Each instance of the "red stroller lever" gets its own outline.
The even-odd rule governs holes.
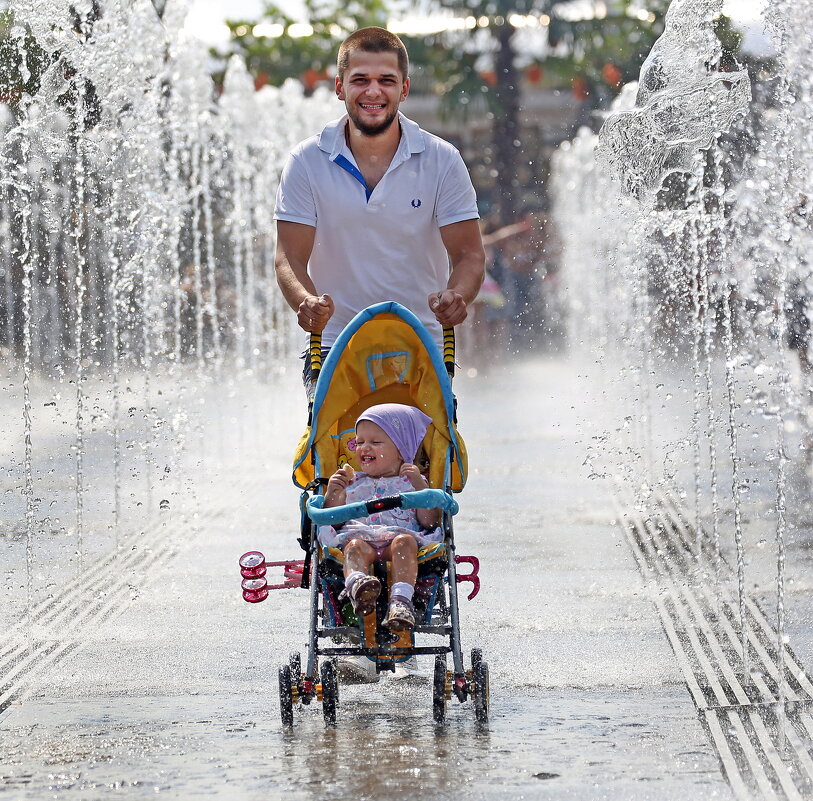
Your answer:
[[[267,567],[283,567],[284,582],[280,584],[269,585],[269,589],[282,589],[294,587],[301,587],[302,580],[304,569],[304,560],[285,560],[281,561],[266,562]]]
[[[458,583],[467,582],[471,582],[473,586],[472,590],[466,600],[472,600],[478,594],[480,589],[479,568],[479,559],[474,556],[467,556],[455,555],[455,564],[466,563],[471,564],[471,572],[461,575],[457,573],[456,578]]]

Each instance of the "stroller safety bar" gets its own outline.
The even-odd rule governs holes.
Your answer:
[[[458,503],[450,494],[442,490],[428,488],[378,499],[327,508],[323,508],[324,496],[318,495],[310,497],[307,502],[307,514],[316,525],[334,525],[343,523],[354,518],[366,517],[376,512],[395,508],[416,509],[433,509],[438,508],[453,515],[459,511]]]

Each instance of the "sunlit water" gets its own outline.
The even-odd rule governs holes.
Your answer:
[[[308,594],[298,590],[274,593],[266,603],[250,606],[240,599],[237,555],[257,546],[274,557],[297,556],[298,494],[289,482],[290,454],[305,414],[295,376],[270,387],[243,386],[240,399],[224,406],[227,415],[241,407],[255,446],[238,453],[232,448],[202,464],[216,485],[199,499],[198,519],[169,537],[178,555],[122,604],[122,612],[85,633],[83,648],[34,683],[27,698],[0,717],[0,742],[7,756],[7,784],[34,799],[47,785],[77,799],[114,785],[127,797],[167,796],[343,798],[352,792],[365,799],[407,796],[497,798],[725,798],[729,797],[641,579],[614,516],[608,484],[591,477],[583,462],[585,450],[600,427],[577,370],[557,361],[537,361],[458,381],[461,429],[472,452],[472,474],[455,527],[459,551],[480,556],[483,588],[476,600],[460,602],[463,648],[483,647],[492,673],[492,720],[487,730],[477,729],[471,705],[450,702],[447,725],[434,728],[429,684],[342,687],[338,726],[326,731],[318,706],[297,711],[291,734],[279,726],[275,669],[294,650],[304,650]],[[264,392],[273,392],[275,419],[257,418],[268,402]]]
[[[807,255],[810,245],[809,205],[813,164],[809,32],[797,23],[799,13],[810,13],[809,3],[768,2],[765,27],[775,46],[774,64],[750,74],[723,52],[712,28],[721,3],[677,0],[670,6],[665,32],[644,64],[639,85],[626,87],[597,137],[585,130],[557,154],[554,180],[558,219],[565,230],[567,273],[571,289],[573,345],[593,353],[624,409],[623,427],[608,430],[606,457],[635,486],[644,505],[651,490],[662,482],[680,487],[693,514],[699,545],[704,531],[732,567],[740,613],[741,648],[747,669],[751,655],[745,645],[745,598],[754,586],[770,593],[779,643],[786,642],[787,539],[808,541],[797,526],[808,517],[810,442],[810,376],[805,363],[787,348],[794,331],[809,324],[810,272]],[[753,553],[754,543],[774,554],[773,578],[764,573],[764,559]],[[719,555],[714,564],[698,565],[720,592]],[[667,421],[659,436],[653,422]]]
[[[749,82],[735,65],[722,76],[708,27],[716,2],[675,2],[668,35],[647,62],[641,88],[624,92],[599,159],[589,131],[561,149],[554,170],[556,216],[564,237],[573,365],[535,361],[458,379],[461,425],[472,455],[472,475],[456,530],[460,550],[482,558],[483,591],[461,611],[464,646],[483,646],[492,671],[493,719],[488,731],[476,731],[471,709],[453,704],[446,729],[433,728],[429,687],[345,688],[338,729],[325,731],[317,708],[300,712],[292,735],[277,725],[275,667],[305,643],[306,595],[292,590],[253,608],[240,601],[235,558],[249,548],[296,557],[297,496],[289,482],[290,454],[304,420],[293,318],[272,283],[273,193],[289,147],[338,111],[324,95],[306,99],[294,85],[256,92],[241,61],[229,62],[223,94],[215,98],[200,47],[184,37],[182,6],[169,3],[162,24],[149,3],[110,4],[98,20],[89,5],[15,0],[11,8],[55,59],[36,96],[0,110],[1,346],[7,356],[0,410],[6,467],[0,523],[6,554],[0,622],[44,658],[24,677],[4,675],[0,743],[6,757],[1,781],[21,799],[56,792],[78,799],[111,787],[140,796],[282,797],[379,797],[724,798],[729,795],[617,521],[618,486],[633,490],[643,508],[661,481],[677,485],[699,533],[709,534],[732,569],[723,579],[777,607],[777,638],[788,632],[802,660],[811,663],[808,480],[805,462],[806,388],[783,344],[785,295],[799,277],[804,285],[809,234],[800,197],[809,193],[810,49],[803,33],[810,5],[773,1],[768,18],[781,60],[766,109],[747,115]],[[104,610],[49,626],[36,605],[56,605],[107,553],[116,555],[82,590]],[[720,582],[719,560],[700,565],[700,581]],[[677,128],[654,136],[647,109]],[[602,166],[609,160],[621,171],[620,185]],[[674,183],[655,197],[665,171]]]

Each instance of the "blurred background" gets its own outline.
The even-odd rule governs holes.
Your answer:
[[[344,112],[332,89],[338,42],[360,25],[381,24],[402,35],[412,58],[412,89],[403,112],[460,148],[478,192],[489,274],[459,337],[461,423],[473,458],[462,528],[493,578],[479,621],[494,642],[502,689],[532,688],[529,728],[537,737],[546,691],[574,685],[574,664],[598,697],[612,683],[623,706],[645,683],[653,694],[629,724],[663,707],[663,685],[702,684],[720,680],[730,691],[694,698],[699,713],[717,715],[726,738],[742,714],[762,715],[773,736],[764,758],[740,760],[749,771],[784,747],[785,711],[799,737],[799,765],[811,765],[805,732],[813,729],[804,663],[813,660],[813,408],[811,212],[813,201],[813,0],[671,0],[476,0],[413,5],[360,0],[279,5],[250,2],[0,0],[0,539],[5,547],[0,627],[11,631],[0,653],[0,715],[83,641],[98,649],[75,676],[61,674],[64,697],[111,693],[129,681],[137,698],[152,693],[152,645],[161,636],[165,674],[222,692],[225,671],[256,701],[256,664],[296,641],[296,601],[269,618],[249,617],[224,564],[267,540],[290,549],[299,514],[289,479],[289,456],[307,416],[299,377],[305,340],[274,281],[274,196],[290,148]],[[516,631],[536,650],[533,671],[509,665]],[[129,627],[95,630],[140,598]],[[535,592],[512,582],[519,552]],[[200,628],[178,632],[175,608],[197,618]],[[689,729],[706,740],[691,708],[673,740]],[[104,672],[111,641],[120,647],[118,671]],[[687,641],[698,649],[679,672],[674,661]],[[666,646],[657,615],[681,634]],[[813,786],[794,762],[787,781]],[[657,767],[671,779],[675,763],[665,751]],[[586,716],[590,747],[604,743]],[[146,592],[155,577],[166,577],[161,594]],[[653,569],[664,581],[647,596]]]

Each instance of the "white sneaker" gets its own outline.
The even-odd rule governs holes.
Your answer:
[[[338,676],[340,680],[348,684],[360,684],[375,683],[379,681],[379,675],[376,671],[376,663],[363,656],[339,656],[337,662]]]
[[[421,670],[416,656],[412,656],[401,662],[396,663],[394,673],[390,675],[392,679],[399,680],[406,680],[418,682],[428,681],[429,676],[426,672]]]

